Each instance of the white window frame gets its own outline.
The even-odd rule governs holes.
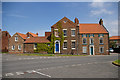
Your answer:
[[[90,44],[94,44],[94,39],[93,38],[90,38]],[[91,40],[93,39],[93,43],[91,43]]]
[[[75,28],[74,28],[72,29],[71,30],[71,36],[73,37],[76,36],[72,34],[73,29],[75,31]],[[76,34],[77,33],[75,33],[75,34]]]
[[[75,46],[75,48],[72,48],[72,42],[75,42],[75,44],[76,44],[76,41],[77,40],[71,40],[71,49],[75,49],[76,49],[76,45]]]
[[[84,45],[82,50],[85,55],[87,52],[87,47],[85,46]]]
[[[12,50],[15,50],[15,47],[13,44],[12,48]],[[14,46],[14,49],[13,47]]]
[[[15,41],[18,41],[18,37],[16,35],[15,37]]]
[[[99,47],[99,51],[100,53],[104,53],[104,47]],[[101,52],[101,48],[103,48],[103,52]]]
[[[36,51],[37,47],[36,49],[36,44],[34,44],[34,48]]]
[[[67,29],[63,29],[63,36],[66,37],[67,37]],[[66,36],[64,36],[64,30],[66,30]]]
[[[59,37],[59,33],[57,36],[56,34],[56,30],[58,34],[58,29],[54,29],[54,31],[55,37]]]
[[[66,50],[68,48],[64,48],[64,43],[63,44],[63,49]],[[68,41],[66,40],[63,41],[66,42]],[[67,43],[67,44],[68,44],[69,43]]]
[[[18,50],[21,50],[21,45],[18,45]]]

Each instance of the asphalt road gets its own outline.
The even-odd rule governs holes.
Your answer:
[[[7,54],[3,54],[2,57],[2,69],[3,71],[2,76],[5,78],[118,78],[118,67],[112,64],[112,61],[116,60],[118,57],[118,55],[114,53],[110,55],[105,55],[87,56],[65,56],[61,57],[57,56],[46,57],[42,56],[20,56]]]

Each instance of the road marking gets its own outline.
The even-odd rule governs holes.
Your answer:
[[[49,77],[51,77],[51,76],[43,73],[36,71],[32,71],[34,72],[41,75]]]
[[[25,73],[23,72],[16,72],[17,75],[21,75]]]
[[[71,66],[75,66],[77,65],[73,65]]]
[[[15,74],[11,73],[6,73],[5,76],[13,76]]]
[[[29,71],[25,71],[28,73],[33,73],[34,70],[27,70]]]

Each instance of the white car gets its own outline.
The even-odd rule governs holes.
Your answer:
[[[111,48],[109,48],[109,52],[113,52],[115,51]]]

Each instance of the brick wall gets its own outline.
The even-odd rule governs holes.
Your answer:
[[[24,49],[24,44],[23,46],[24,40],[21,36],[17,35],[17,33],[15,34],[10,38],[9,43],[9,53],[23,53]],[[21,45],[21,50],[18,50],[18,45]],[[15,41],[15,36],[19,37],[18,38],[18,41]],[[15,46],[15,50],[12,50],[12,46],[14,45]]]

